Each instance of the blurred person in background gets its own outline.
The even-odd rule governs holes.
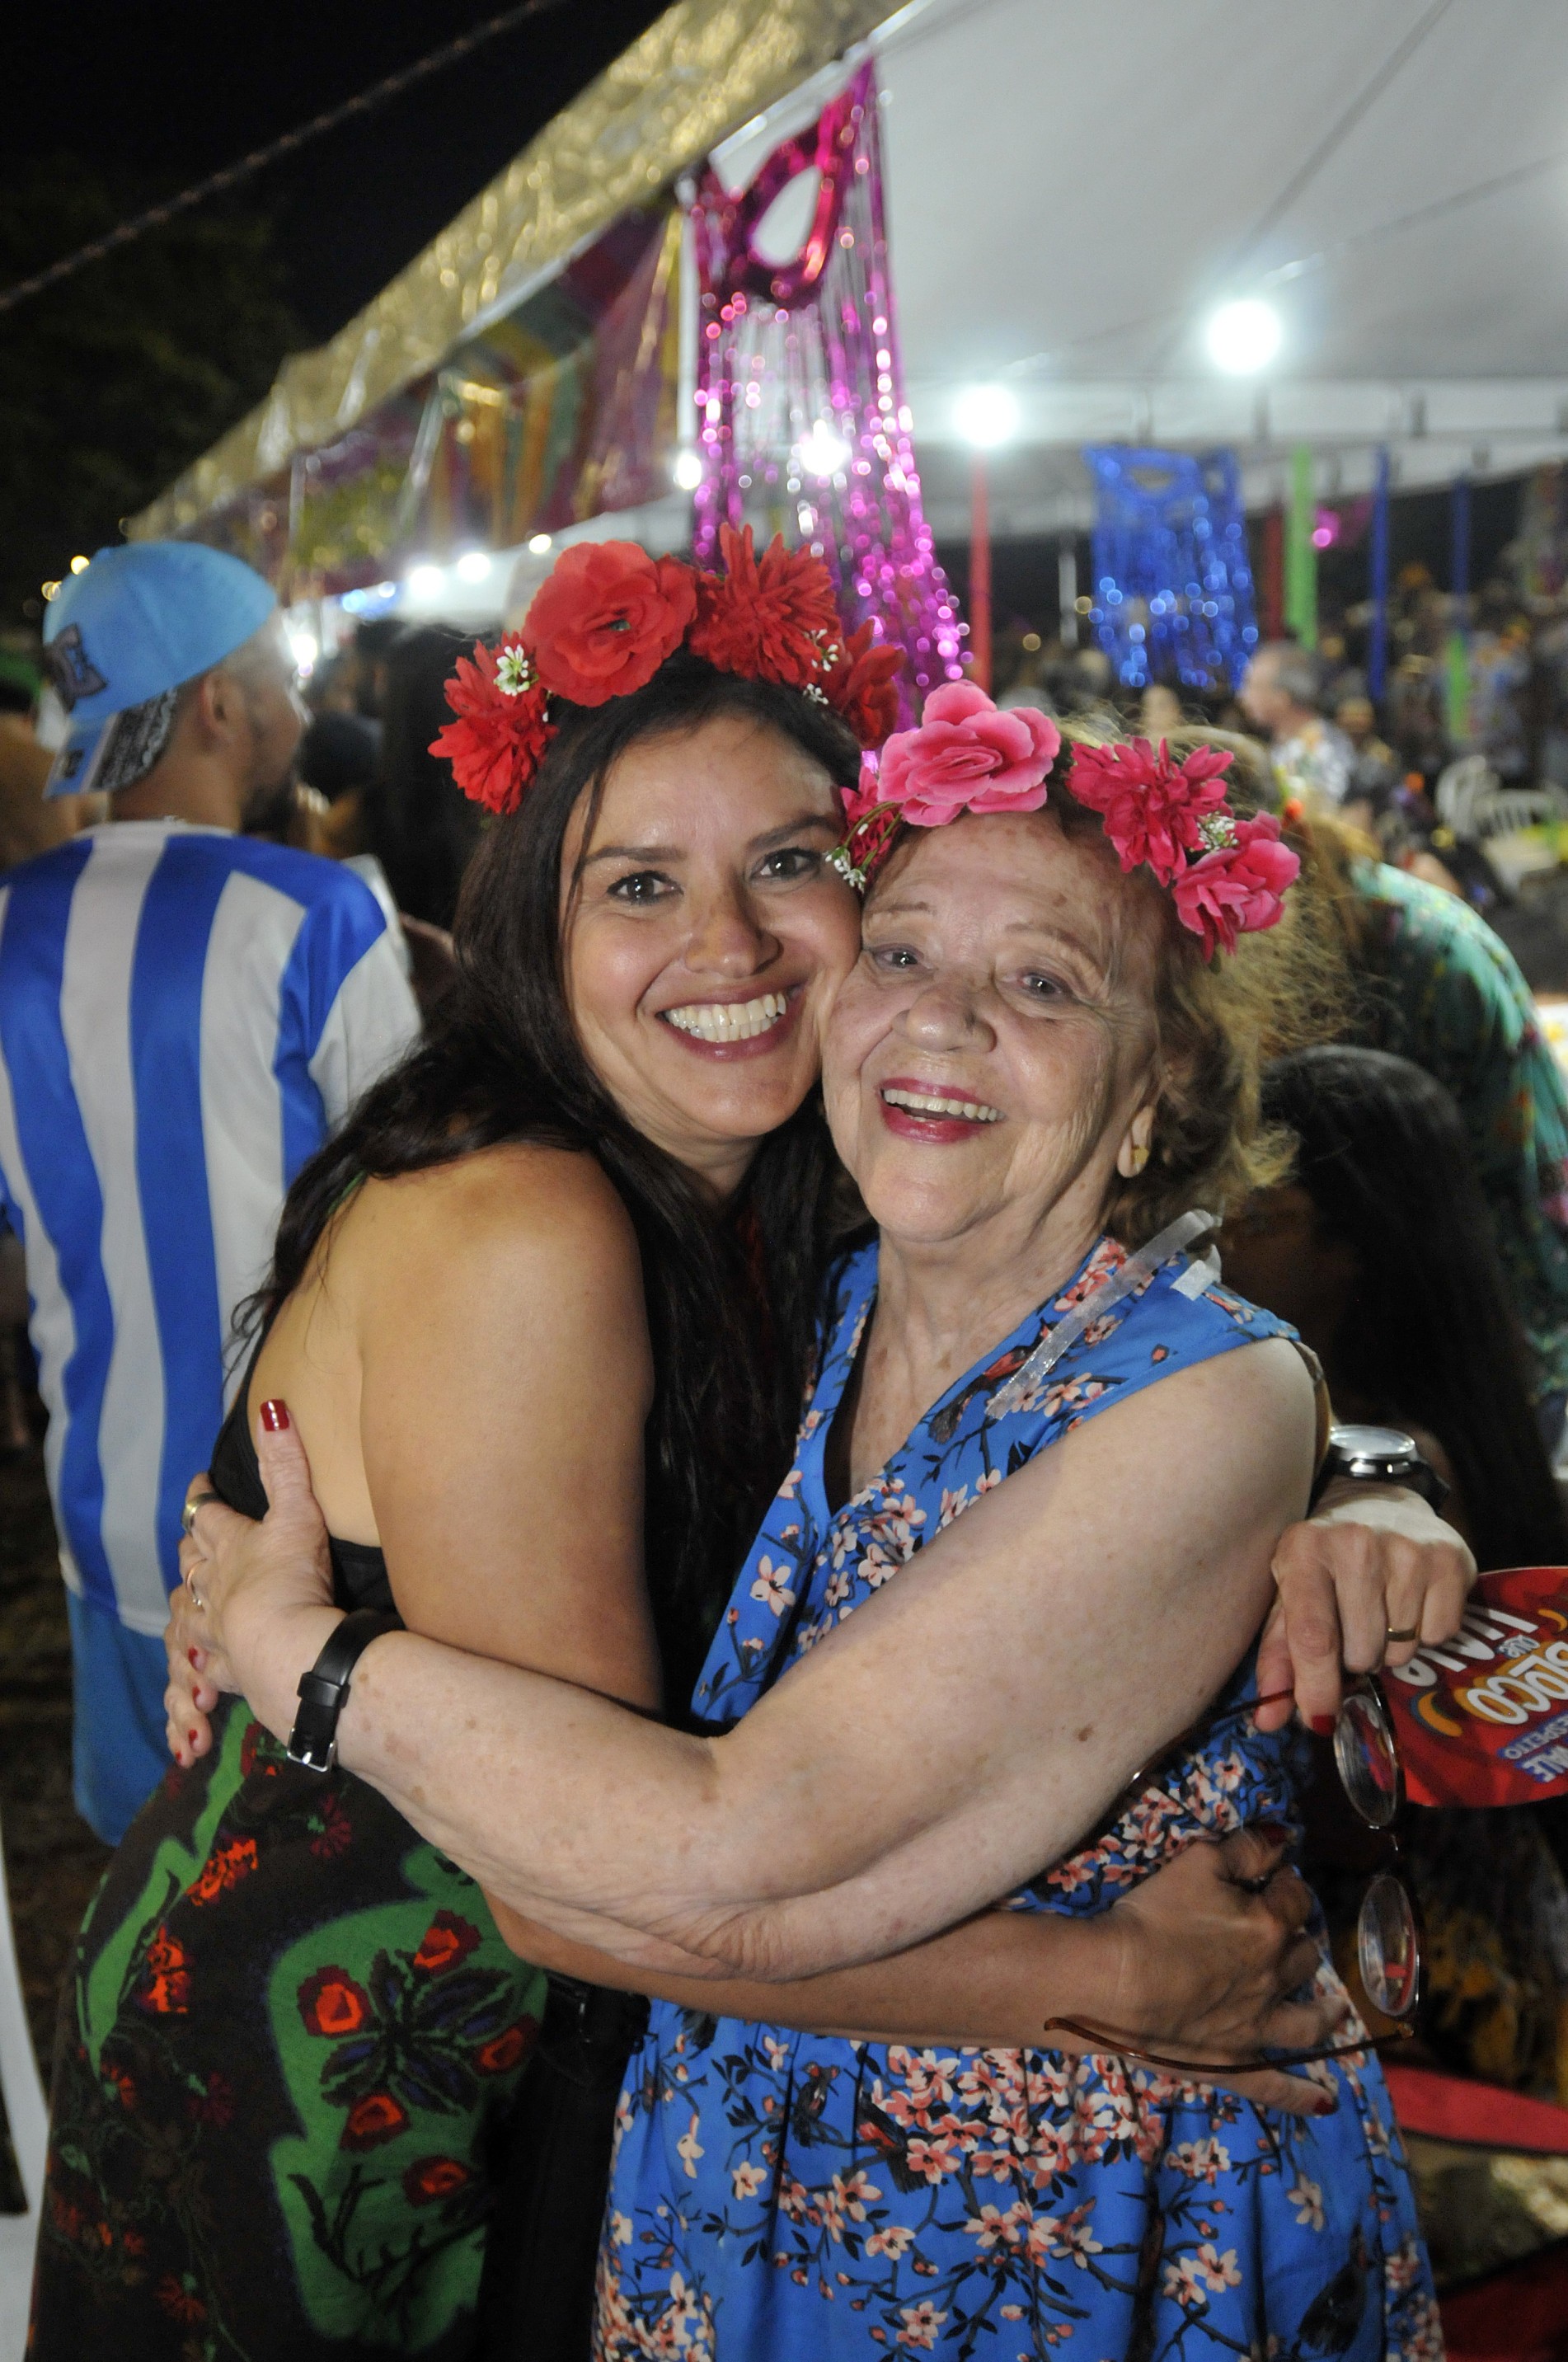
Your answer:
[[[232,1316],[265,1274],[286,1187],[362,1091],[415,1037],[418,1018],[380,908],[360,881],[331,864],[239,833],[289,783],[302,721],[271,588],[240,561],[198,544],[145,543],[105,550],[61,588],[44,625],[50,676],[70,718],[45,793],[107,795],[110,820],[11,871],[0,888],[0,1210],[24,1247],[40,1391],[50,1418],[45,1454],[72,1632],[76,1804],[100,1838],[114,1844],[165,1772],[162,1629],[177,1569],[184,1478],[209,1451],[223,1417]]]
[[[1264,1075],[1264,1114],[1297,1141],[1294,1178],[1254,1198],[1223,1235],[1226,1280],[1295,1326],[1322,1361],[1338,1418],[1408,1430],[1453,1489],[1442,1513],[1467,1536],[1482,1570],[1568,1561],[1568,1529],[1529,1399],[1528,1367],[1461,1117],[1450,1094],[1410,1061],[1366,1048],[1320,1046],[1277,1060]],[[1425,1921],[1429,1963],[1422,2035],[1445,2066],[1554,2100],[1568,2100],[1568,1893],[1552,1843],[1553,1806],[1415,1811],[1403,1839]],[[1348,1819],[1330,1815],[1334,1783],[1324,1779],[1319,1841],[1335,1872],[1313,1871],[1333,1912],[1338,1885],[1353,1916],[1359,1840]]]
[[[1540,1027],[1534,1000],[1513,955],[1498,935],[1454,893],[1376,858],[1376,847],[1334,814],[1286,801],[1284,833],[1304,864],[1297,901],[1301,922],[1340,945],[1353,982],[1353,1004],[1335,1032],[1413,1061],[1452,1093],[1464,1128],[1511,1304],[1525,1334],[1529,1356],[1529,1387],[1547,1453],[1554,1458],[1562,1440],[1568,1381],[1568,1087]],[[1247,739],[1207,732],[1176,734],[1171,743],[1178,753],[1198,741],[1224,746],[1235,758],[1229,778],[1231,802],[1247,811],[1275,802],[1264,753]]]
[[[1249,721],[1271,741],[1275,769],[1290,789],[1306,788],[1334,805],[1342,802],[1349,791],[1354,766],[1353,749],[1342,730],[1325,719],[1320,710],[1321,681],[1319,665],[1310,651],[1291,641],[1274,641],[1261,646],[1250,661],[1239,692],[1239,701]]]
[[[479,841],[480,814],[452,781],[450,765],[431,753],[432,742],[452,716],[444,691],[458,657],[469,654],[473,635],[439,624],[407,628],[385,655],[381,730],[378,763],[361,792],[362,849],[381,861],[400,912],[441,930],[450,930],[461,879]]]

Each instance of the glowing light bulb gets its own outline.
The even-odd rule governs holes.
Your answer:
[[[70,569],[72,575],[78,575],[87,570],[91,560],[84,555],[72,556],[70,564]]]
[[[319,645],[314,635],[303,629],[293,629],[288,632],[287,636],[297,671],[302,678],[308,678],[313,671],[319,654]]]
[[[956,399],[954,414],[955,427],[962,439],[979,448],[998,448],[1010,440],[1017,432],[1020,417],[1018,401],[1009,388],[999,384],[979,384],[966,389]]]
[[[703,465],[699,454],[692,448],[684,448],[677,454],[671,470],[673,481],[682,491],[692,491],[699,488],[703,479]]]
[[[1210,317],[1205,333],[1208,350],[1216,366],[1227,373],[1243,375],[1257,373],[1275,359],[1283,342],[1283,326],[1278,314],[1272,305],[1259,299],[1242,299],[1222,304]]]
[[[845,467],[851,456],[850,446],[827,421],[819,419],[797,447],[797,458],[803,470],[821,480],[832,478]]]
[[[445,588],[445,575],[443,569],[435,564],[426,562],[416,565],[410,571],[406,579],[406,587],[411,596],[420,600],[432,600],[439,597]]]
[[[486,579],[491,571],[491,558],[483,550],[470,550],[462,554],[457,560],[455,569],[459,578],[468,582],[476,583]]]
[[[538,556],[546,554],[553,547],[553,536],[547,533],[536,533],[528,539],[527,547],[530,553]]]

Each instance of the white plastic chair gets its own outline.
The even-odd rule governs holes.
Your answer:
[[[34,2252],[43,2191],[48,2133],[48,2111],[29,2032],[14,1941],[4,1868],[3,1837],[0,1833],[0,2090],[28,2210],[22,2215],[0,2215],[0,2362],[21,2362],[25,2347]]]

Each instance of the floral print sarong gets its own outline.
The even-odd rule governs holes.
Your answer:
[[[914,2050],[706,2017],[655,2003],[648,2034],[627,2073],[601,2268],[596,2349],[602,2362],[668,2355],[701,2362],[818,2362],[879,2352],[999,2362],[1209,2362],[1238,2354],[1264,2362],[1423,2362],[1442,2353],[1435,2300],[1386,2089],[1370,2055],[1315,2070],[1340,2092],[1336,2114],[1309,2123],[1264,2112],[1233,2096],[1105,2058],[955,2047]],[[848,1260],[794,1464],[756,1540],[694,1694],[695,1711],[719,1724],[737,1718],[799,1657],[986,1492],[1080,1421],[1165,1375],[1283,1329],[1178,1255],[1088,1327],[1030,1396],[998,1417],[990,1399],[1044,1333],[1123,1258],[1103,1239],[1064,1294],[1025,1321],[933,1408],[884,1471],[835,1516],[825,1500],[822,1454],[875,1297],[876,1249]],[[1101,1839],[1007,1900],[1016,1910],[1099,1911],[1194,1834],[1292,1817],[1297,1748],[1288,1732],[1262,1738],[1236,1705],[1252,1694],[1250,1663],[1231,1685],[1208,1738]]]

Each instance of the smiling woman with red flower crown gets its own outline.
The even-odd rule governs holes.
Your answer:
[[[559,1676],[579,1712],[620,1700],[652,1732],[660,1691],[678,1721],[758,1513],[787,1463],[811,1359],[840,1187],[817,1094],[820,1044],[835,998],[860,956],[860,909],[831,857],[843,833],[846,794],[899,718],[895,655],[865,628],[846,637],[823,567],[726,532],[721,575],[622,544],[568,552],[536,597],[520,633],[460,667],[440,748],[492,818],[464,892],[458,977],[429,1043],[370,1096],[293,1187],[260,1328],[194,1530],[222,1504],[259,1519],[259,1444],[299,1433],[330,1529],[311,1529],[322,1580],[348,1612],[351,1656],[377,1633],[468,1665]],[[592,1977],[601,1960],[488,1900],[441,1847],[334,1757],[342,1682],[319,1667],[288,1749],[237,1704],[213,1720],[182,1641],[169,1698],[181,1772],[146,1809],[84,1925],[62,2021],[50,2204],[40,2253],[34,2362],[167,2354],[166,2278],[200,2306],[209,2349],[227,2362],[481,2351],[478,2266],[497,2191],[502,2121],[531,2048],[544,1983],[502,1940],[566,1973]],[[1116,1906],[1098,1934],[1032,1913],[978,1920],[795,1987],[739,1977],[718,1983],[683,1954],[613,1980],[774,2024],[1027,2040],[1044,2006],[1090,2007],[1112,1962],[1129,2024],[1192,2048],[1328,2022],[1279,1993],[1296,1979],[1303,1904],[1256,1838],[1198,1850]],[[492,2242],[503,2334],[511,2290],[531,2251],[540,2268],[515,2298],[529,2361],[582,2350],[613,2091],[580,2112],[582,2155],[534,2147],[541,2057],[507,2136],[533,2210]],[[953,691],[942,778],[987,780],[1015,825],[1053,727]],[[631,2039],[614,1995],[561,1982],[548,2074],[585,2024]],[[802,1598],[785,1535],[745,1574],[748,1617],[782,1617]],[[912,1483],[879,1507],[875,1543],[889,1575],[929,1518]],[[1267,876],[1202,889],[1209,923],[1266,923]],[[71,2226],[111,2220],[142,2244],[110,2270]],[[852,2176],[830,2194],[847,2225],[868,2201]],[[506,1747],[469,1765],[476,1807]],[[236,2105],[222,2123],[199,2099],[229,2080]],[[703,2145],[688,2125],[675,2141],[683,2176]],[[1266,2082],[1283,2106],[1311,2104],[1286,2078]]]

